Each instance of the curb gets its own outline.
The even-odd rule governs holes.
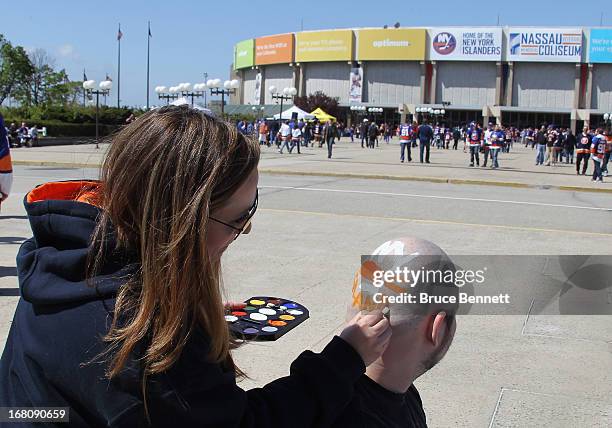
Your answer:
[[[98,163],[85,163],[71,162],[69,163],[65,162],[43,161],[30,161],[16,160],[12,160],[12,165],[31,166],[41,166],[67,168],[98,168],[102,165]]]
[[[405,181],[426,182],[443,184],[472,185],[503,187],[519,188],[550,189],[577,192],[606,193],[612,194],[612,188],[589,188],[577,186],[567,186],[547,185],[543,184],[535,185],[523,183],[480,180],[414,176],[405,176],[377,174],[343,173],[327,172],[282,170],[276,169],[260,168],[259,172],[264,174],[277,175],[308,176],[350,178],[391,180],[400,181]],[[46,161],[33,161],[13,160],[13,165],[70,168],[100,168],[100,163],[73,163]]]

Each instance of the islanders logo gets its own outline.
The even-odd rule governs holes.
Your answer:
[[[433,40],[433,47],[436,52],[441,55],[448,55],[452,53],[456,49],[457,43],[455,36],[452,34],[447,32],[443,32],[436,35]]]

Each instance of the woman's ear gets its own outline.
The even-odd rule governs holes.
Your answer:
[[[432,325],[430,339],[434,347],[438,347],[442,342],[447,333],[447,324],[446,320],[447,314],[443,311],[438,313],[434,317]]]

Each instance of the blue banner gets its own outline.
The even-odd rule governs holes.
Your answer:
[[[589,62],[594,63],[612,63],[612,29],[591,29],[589,44]]]

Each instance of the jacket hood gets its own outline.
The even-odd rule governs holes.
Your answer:
[[[66,181],[42,184],[31,191],[24,197],[24,204],[33,233],[33,237],[23,243],[17,256],[17,265],[20,291],[24,300],[36,305],[76,304],[85,301],[103,299],[113,297],[122,283],[134,269],[127,254],[111,250],[107,251],[100,274],[91,281],[86,280],[87,259],[92,235],[102,209],[98,208],[100,181]],[[116,241],[114,236],[109,236],[107,248],[114,250]]]

